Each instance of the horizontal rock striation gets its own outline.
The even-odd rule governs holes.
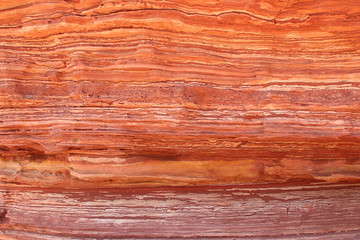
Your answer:
[[[360,239],[360,233],[360,188],[359,184],[311,185],[288,184],[215,187],[172,187],[117,189],[58,190],[50,189],[21,189],[8,188],[0,191],[0,198],[6,203],[0,211],[0,239],[43,240],[54,239],[58,240],[75,239],[191,239],[285,239],[294,240],[306,239],[317,240]]]
[[[179,185],[272,182],[283,182],[297,180],[326,181],[360,181],[360,4],[358,0],[260,0],[209,0],[205,1],[171,0],[160,1],[54,0],[14,0],[0,2],[0,179],[3,184],[29,184],[43,186],[82,186]]]

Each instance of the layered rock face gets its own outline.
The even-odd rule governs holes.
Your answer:
[[[341,181],[358,181],[360,177],[360,4],[358,0],[287,0],[192,1],[182,0],[149,1],[57,0],[46,1],[14,0],[1,2],[0,10],[0,179],[3,184],[69,187],[161,185],[186,185],[282,182],[300,180],[336,182]]]
[[[0,190],[0,194],[5,201],[8,212],[5,217],[0,216],[0,239],[43,240],[57,239],[61,240],[96,239],[242,239],[250,240],[274,239],[301,240],[305,239],[318,240],[360,239],[360,233],[360,184],[340,184],[329,186],[305,186],[277,184],[270,187],[266,185],[207,187],[176,187],[96,189],[75,190],[63,189],[61,191],[32,189],[12,189]]]
[[[360,0],[67,0],[2,0],[0,4],[0,239],[42,240],[55,239],[195,239],[360,239],[360,48]]]

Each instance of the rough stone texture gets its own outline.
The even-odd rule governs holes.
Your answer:
[[[0,225],[1,239],[41,240],[50,239],[58,240],[67,239],[131,239],[135,238],[146,239],[268,239],[276,240],[281,239],[337,240],[342,239],[351,239],[355,240],[360,238],[360,184],[333,185],[281,184],[279,185],[262,185],[215,187],[168,187],[146,188],[81,190],[27,189],[3,189],[0,193],[8,212]]]
[[[318,239],[359,239],[360,123],[360,0],[75,0],[1,0],[0,5],[0,192],[3,196],[0,205],[0,239],[77,239],[135,237],[164,238],[227,237],[231,238]],[[250,183],[255,184],[252,191],[239,186]],[[294,186],[282,188],[284,183]]]
[[[0,3],[0,178],[3,183],[68,186],[118,185],[149,183],[160,185],[179,185],[213,183],[282,182],[297,179],[336,181],[358,181],[360,177],[360,63],[360,4],[358,0],[287,0],[266,0],[128,1],[77,0],[71,1],[11,0]]]

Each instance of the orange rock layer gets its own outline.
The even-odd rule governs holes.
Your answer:
[[[360,2],[356,0],[251,0],[230,1],[226,0],[167,0],[163,1],[51,0],[14,0],[0,2],[0,179],[3,184],[22,184],[63,186],[186,185],[193,184],[279,182],[298,180],[325,181],[360,181]]]

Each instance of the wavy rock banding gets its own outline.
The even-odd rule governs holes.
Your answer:
[[[62,1],[14,1],[0,3],[0,179],[3,184],[50,186],[74,186],[187,185],[274,182],[283,182],[297,180],[322,181],[358,181],[360,177],[360,91],[359,87],[360,67],[360,3],[356,0],[341,1],[337,0],[241,1],[108,1],[96,0]]]

